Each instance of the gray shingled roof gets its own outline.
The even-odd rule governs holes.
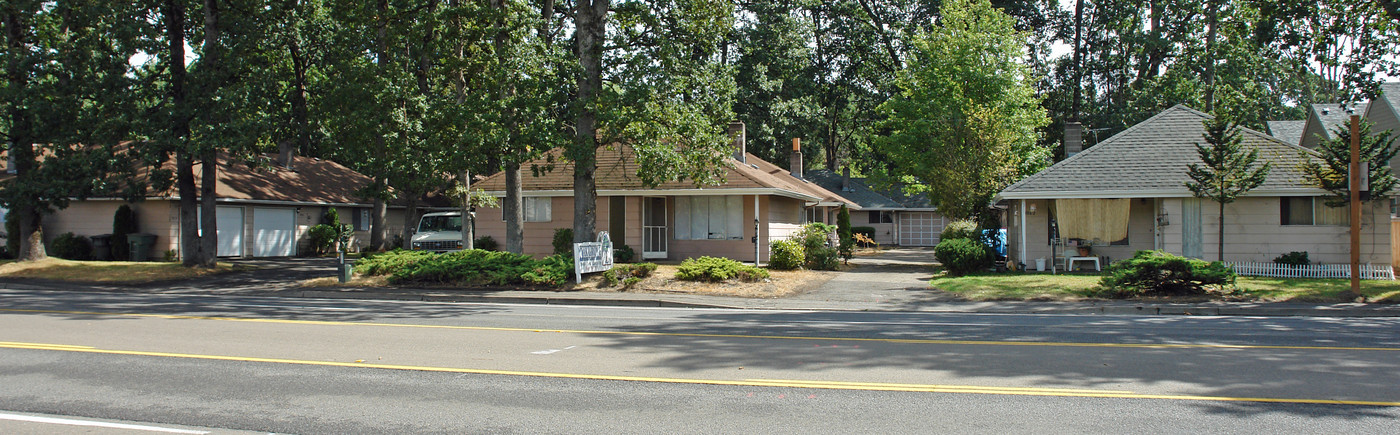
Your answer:
[[[1007,187],[998,196],[1005,199],[1188,197],[1192,195],[1185,185],[1189,178],[1186,173],[1188,164],[1200,162],[1195,144],[1205,143],[1203,122],[1211,116],[1182,105],[1177,105],[1121,132],[1095,146]],[[1248,195],[1321,194],[1321,190],[1304,185],[1300,166],[1305,160],[1304,154],[1315,156],[1314,152],[1251,129],[1242,129],[1242,139],[1245,146],[1259,148],[1260,159],[1273,162],[1273,168],[1263,185]]]
[[[1306,124],[1306,120],[1290,120],[1286,121],[1266,121],[1269,134],[1289,144],[1300,144],[1301,140]]]
[[[1388,101],[1391,107],[1400,112],[1400,82],[1392,82],[1390,83],[1383,83],[1380,87],[1381,94],[1377,97]]]
[[[1364,114],[1368,106],[1367,102],[1353,104],[1354,111],[1350,112],[1342,107],[1340,103],[1330,103],[1314,104],[1311,108],[1314,114],[1321,122],[1324,129],[1324,139],[1334,139],[1334,133],[1338,127],[1347,123],[1353,114],[1360,115]]]
[[[841,184],[843,176],[837,174],[833,171],[823,169],[808,172],[804,174],[806,179],[824,188],[856,202],[864,209],[887,210],[922,209],[935,209],[930,205],[927,195],[906,196],[897,186],[891,189],[879,189],[875,187],[865,178],[851,178],[849,184],[850,190],[841,190]]]

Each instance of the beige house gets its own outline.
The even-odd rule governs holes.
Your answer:
[[[220,175],[216,188],[218,257],[282,257],[299,255],[309,250],[308,232],[311,226],[318,224],[326,211],[335,207],[343,223],[350,224],[356,231],[351,243],[364,247],[369,237],[371,204],[358,196],[356,191],[370,183],[370,178],[339,164],[326,160],[297,156],[291,158],[291,165],[264,165],[256,168],[241,163],[219,164]],[[155,193],[142,200],[129,203],[121,198],[95,198],[71,201],[68,207],[45,216],[43,225],[46,241],[68,232],[89,237],[112,232],[115,211],[123,204],[129,204],[137,216],[140,232],[154,234],[157,240],[148,255],[157,260],[179,252],[180,226],[179,199],[173,188],[169,191]],[[388,213],[387,225],[391,239],[402,231],[404,206],[390,206]],[[200,166],[195,166],[196,184],[201,176]]]
[[[618,144],[598,148],[596,177],[597,230],[609,232],[614,245],[632,247],[639,259],[674,260],[703,256],[719,256],[745,261],[768,261],[770,240],[786,238],[815,216],[830,216],[842,204],[858,209],[857,204],[802,178],[802,155],[794,149],[792,172],[745,152],[741,123],[731,127],[737,148],[726,164],[722,185],[695,186],[692,182],[670,182],[647,188],[637,176],[636,155],[630,146]],[[573,227],[573,163],[564,161],[551,171],[534,176],[528,173],[522,175],[525,219],[524,253],[538,256],[551,255],[554,230]],[[480,208],[476,209],[476,236],[489,236],[504,244],[505,224],[501,208]],[[505,197],[504,173],[496,173],[473,186],[497,197]],[[523,169],[548,161],[561,161],[559,149],[550,156],[523,165]]]
[[[1218,203],[1194,197],[1185,186],[1187,165],[1200,162],[1194,145],[1205,142],[1203,121],[1210,116],[1180,104],[1004,189],[998,197],[1008,201],[1008,257],[1034,268],[1037,258],[1063,266],[1067,251],[1079,257],[1077,245],[1089,245],[1089,257],[1113,261],[1127,258],[1139,250],[1158,249],[1181,255],[1210,260],[1217,259]],[[1225,207],[1224,261],[1231,262],[1266,262],[1291,251],[1306,251],[1315,263],[1345,263],[1349,261],[1349,213],[1346,208],[1325,207],[1322,196],[1325,192],[1304,184],[1300,164],[1317,153],[1247,128],[1242,133],[1244,145],[1258,149],[1261,161],[1271,161],[1273,168],[1264,184]],[[1382,265],[1391,263],[1389,205],[1377,201],[1364,205],[1362,230],[1361,262]]]
[[[810,171],[807,175],[807,179],[830,191],[839,192],[842,196],[857,202],[862,210],[849,213],[852,227],[872,227],[875,231],[874,242],[884,245],[915,246],[929,247],[938,245],[940,233],[949,220],[943,216],[931,205],[926,195],[905,195],[896,189],[876,189],[864,178],[851,178],[847,169],[841,175],[829,170]],[[827,223],[835,224],[834,215]]]

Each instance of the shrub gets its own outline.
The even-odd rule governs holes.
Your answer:
[[[319,224],[311,227],[308,231],[308,239],[314,255],[320,255],[331,251],[334,245],[336,237],[336,228],[328,224]]]
[[[338,227],[341,223],[339,218],[337,209],[333,208],[330,208],[322,215],[320,224],[327,225],[334,227]]]
[[[412,251],[400,249],[395,249],[385,252],[366,256],[356,262],[355,267],[358,272],[365,275],[388,275],[434,255],[431,251]]]
[[[980,240],[981,234],[977,222],[969,219],[956,220],[947,224],[940,234],[940,241],[944,240],[961,239]]]
[[[475,239],[473,243],[475,249],[487,251],[499,251],[499,243],[490,236],[482,236],[482,237]]]
[[[550,256],[528,264],[529,270],[518,277],[527,284],[555,286],[566,284],[573,277],[574,271],[572,254]],[[499,280],[504,281],[511,275],[507,274],[498,276]]]
[[[818,248],[827,246],[829,241],[829,237],[835,229],[833,226],[817,222],[805,224],[799,231],[792,234],[791,238],[799,241],[803,245],[805,252],[811,252]]]
[[[559,228],[555,230],[553,237],[553,251],[555,255],[567,255],[572,256],[572,247],[574,240],[573,230],[570,228]]]
[[[573,271],[572,259],[564,256],[553,256],[537,260],[527,255],[496,251],[487,251],[473,249],[440,254],[424,251],[395,250],[361,259],[357,264],[357,270],[366,275],[388,275],[391,283],[432,283],[510,285],[516,284],[557,286],[565,283],[572,277]]]
[[[951,239],[942,239],[935,249],[935,257],[952,275],[958,276],[988,268],[993,264],[992,254],[986,246],[980,242],[966,238],[955,238]]]
[[[808,269],[815,270],[838,270],[841,262],[841,256],[839,252],[836,248],[826,247],[822,247],[815,250],[807,252],[805,265]]]
[[[703,256],[698,258],[688,258],[682,262],[677,271],[676,278],[681,280],[696,281],[721,282],[733,278],[748,282],[752,282],[769,278],[768,271],[763,269],[741,263],[732,259]]]
[[[769,268],[776,270],[793,270],[802,267],[805,261],[805,253],[803,245],[795,240],[772,240],[770,243],[770,251]]]
[[[127,234],[139,233],[139,225],[134,212],[129,205],[124,204],[116,210],[113,219],[113,227],[112,236],[110,244],[110,254],[112,259],[118,261],[123,261],[128,260],[129,254],[129,244],[127,238]]]
[[[19,227],[19,220],[14,212],[5,214],[5,229],[7,236],[6,249],[13,257],[19,255],[21,237]]]
[[[620,281],[625,289],[629,288],[652,274],[656,270],[657,265],[653,263],[639,263],[635,264],[630,264],[616,265],[611,269],[602,273],[607,286],[616,286]]]
[[[636,255],[634,250],[630,246],[623,244],[616,248],[614,254],[614,259],[615,263],[629,263],[633,261]]]
[[[843,260],[848,262],[854,255],[855,243],[851,226],[849,212],[844,204],[839,208],[838,217],[838,249],[840,256]]]
[[[852,228],[853,239],[855,235],[863,235],[867,238],[873,240],[875,236],[876,232],[875,227],[863,226],[857,226]],[[858,246],[866,247],[858,240],[856,240]]]
[[[1106,268],[1100,284],[1113,296],[1126,297],[1142,295],[1182,295],[1203,294],[1208,291],[1207,286],[1223,286],[1233,284],[1235,280],[1235,273],[1221,262],[1207,262],[1202,260],[1186,258],[1161,251],[1138,251],[1132,258],[1115,263]]]
[[[61,234],[50,243],[49,252],[54,256],[61,258],[72,260],[86,260],[90,258],[92,251],[92,247],[88,238],[83,236],[78,236],[70,232]]]
[[[1310,264],[1311,262],[1306,251],[1301,252],[1295,251],[1281,255],[1273,259],[1273,263],[1294,266],[1305,266]]]

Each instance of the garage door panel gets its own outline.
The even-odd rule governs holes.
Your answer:
[[[943,219],[937,213],[925,212],[906,212],[899,215],[900,246],[937,246],[939,235],[943,228]]]
[[[295,241],[295,210],[289,209],[255,208],[253,220],[253,255],[257,257],[277,257],[294,255]]]
[[[234,207],[218,206],[216,210],[216,223],[217,227],[215,233],[217,240],[216,256],[223,257],[239,257],[243,255],[244,217],[244,209],[240,207]],[[202,209],[197,209],[197,220],[201,237],[203,237],[202,218]]]

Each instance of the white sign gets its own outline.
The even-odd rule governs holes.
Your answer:
[[[589,242],[573,243],[574,266],[576,277],[576,283],[581,283],[582,274],[606,271],[612,268],[614,263],[613,252],[613,246],[607,231],[599,231],[596,242]]]

